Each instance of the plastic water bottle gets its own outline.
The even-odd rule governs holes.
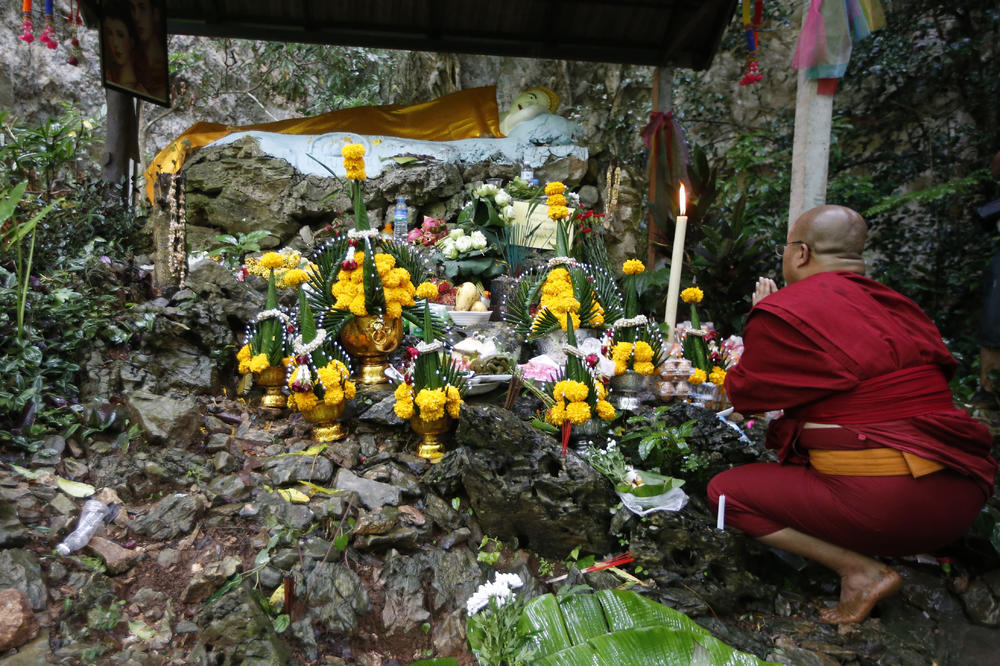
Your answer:
[[[527,183],[531,183],[534,177],[533,170],[531,166],[526,162],[521,166],[520,178]]]
[[[84,505],[76,529],[64,539],[61,543],[56,546],[56,550],[62,555],[66,556],[75,551],[79,550],[88,544],[94,532],[108,513],[108,507],[98,500],[90,499]]]
[[[404,243],[407,241],[408,229],[408,221],[409,213],[405,197],[401,196],[397,196],[394,209],[393,230],[393,238],[398,243]]]

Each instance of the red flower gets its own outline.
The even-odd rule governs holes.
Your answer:
[[[416,359],[419,355],[419,350],[415,347],[411,346],[406,349],[408,354],[411,359]]]
[[[586,358],[586,362],[590,367],[594,367],[598,364],[599,358],[596,354],[589,354]]]

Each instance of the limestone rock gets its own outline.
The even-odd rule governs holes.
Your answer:
[[[192,663],[231,664],[270,664],[279,665],[293,663],[290,648],[274,631],[271,619],[260,607],[249,588],[244,584],[202,608],[195,617],[195,621],[202,629],[199,635],[199,642],[191,653]]]
[[[153,439],[165,442],[186,442],[196,431],[200,420],[195,413],[197,404],[193,398],[175,399],[143,391],[134,391],[127,396],[127,405],[132,419]]]
[[[198,603],[207,598],[231,576],[240,568],[242,563],[239,557],[228,556],[220,561],[211,562],[194,573],[180,600],[185,603]]]
[[[335,488],[353,491],[357,493],[362,505],[370,509],[375,509],[387,504],[397,506],[401,501],[401,494],[399,489],[391,485],[357,476],[350,471],[342,468],[337,473],[334,483]]]
[[[425,479],[444,496],[454,495],[456,481],[467,494],[483,532],[503,538],[518,538],[521,545],[548,557],[564,557],[577,545],[587,552],[602,553],[613,549],[609,532],[610,508],[619,502],[609,483],[588,464],[571,451],[563,458],[557,441],[539,432],[507,410],[492,405],[466,405],[455,434],[456,450],[447,454],[444,460],[425,474]]]
[[[175,493],[161,499],[151,508],[147,514],[134,520],[131,525],[131,529],[138,533],[147,535],[156,540],[168,540],[190,532],[206,507],[207,501],[203,496],[183,493]]]
[[[357,618],[371,609],[368,595],[358,575],[344,565],[337,563],[326,562],[316,564],[309,575],[314,582],[310,598],[310,609],[315,618],[323,624],[325,630],[337,633],[349,633],[354,631],[357,625]]]
[[[19,647],[29,641],[37,635],[39,626],[27,596],[23,591],[14,588],[0,589],[0,653]]]
[[[0,548],[8,548],[25,543],[29,540],[30,535],[26,527],[20,522],[15,504],[0,499]]]
[[[14,588],[26,594],[32,609],[40,611],[45,609],[47,601],[47,592],[39,561],[35,553],[27,550],[14,548],[0,551],[0,589]]]
[[[94,536],[86,547],[103,560],[109,573],[114,574],[120,574],[126,572],[141,557],[142,553],[125,548],[103,537]]]
[[[324,485],[331,479],[333,471],[331,461],[321,455],[314,456],[292,455],[280,455],[270,459],[264,464],[264,469],[274,485],[281,486],[302,481],[308,481]]]

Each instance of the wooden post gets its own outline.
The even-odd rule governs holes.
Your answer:
[[[105,144],[105,151],[102,162],[104,181],[112,183],[122,183],[130,178],[130,160],[139,161],[138,145],[138,128],[135,97],[112,89],[106,89],[107,113]]]
[[[818,81],[806,79],[805,68],[798,70],[798,77],[791,177],[791,187],[788,220],[789,227],[804,211],[825,203],[829,168],[829,155],[832,119],[833,96],[817,93]],[[804,2],[803,25],[807,17],[809,1]]]
[[[673,73],[673,68],[661,66],[655,69],[652,88],[652,111],[666,113],[672,111]],[[655,255],[654,241],[656,225],[654,216],[651,211],[648,220],[647,242],[648,246],[646,265],[651,269],[654,267]],[[651,208],[655,206],[665,211],[670,203],[665,201],[655,201],[651,199],[648,204]],[[654,193],[653,179],[657,177],[656,172],[650,172],[650,193]],[[668,165],[658,165],[660,169],[667,168]],[[655,160],[655,156],[651,155],[649,160]],[[662,218],[666,219],[666,213]]]

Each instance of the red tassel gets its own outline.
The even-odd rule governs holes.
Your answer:
[[[562,424],[562,456],[565,457],[567,452],[569,440],[571,429],[571,422],[568,420]]]
[[[628,551],[620,555],[606,561],[595,564],[583,570],[584,573],[592,572],[622,565],[633,562],[635,559]]]

